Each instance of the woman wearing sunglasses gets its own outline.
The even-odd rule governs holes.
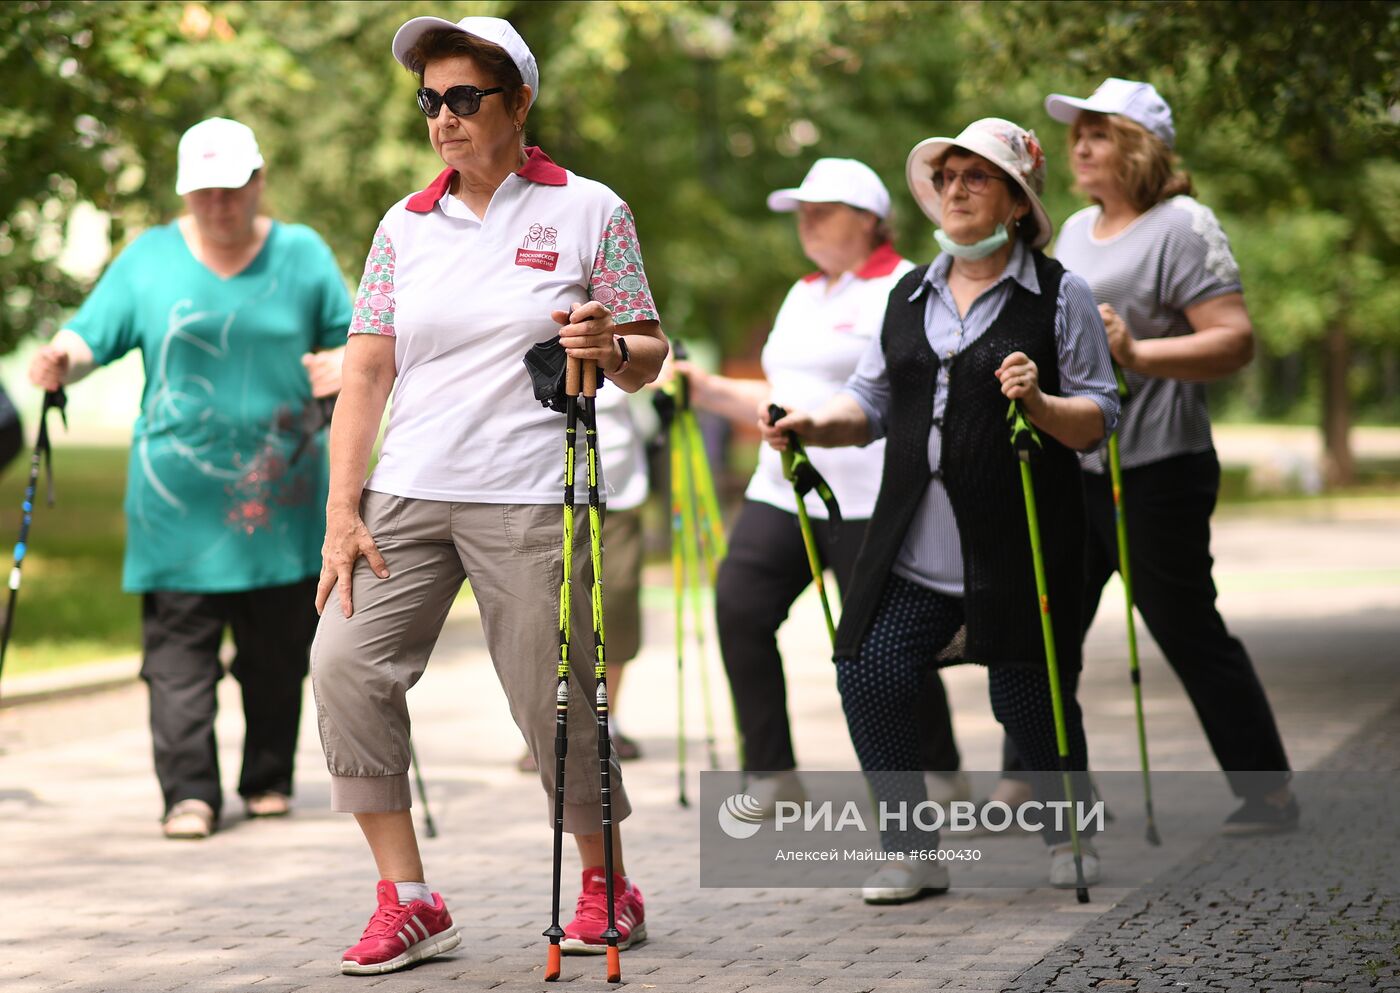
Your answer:
[[[884,477],[837,637],[838,683],[856,752],[878,795],[896,801],[919,797],[917,689],[923,668],[963,659],[988,665],[991,708],[1032,770],[1056,770],[1059,764],[1032,559],[1017,459],[1008,438],[1007,405],[1017,401],[1039,433],[1043,446],[1033,469],[1073,769],[1086,769],[1084,733],[1072,675],[1079,668],[1084,526],[1078,451],[1092,450],[1113,429],[1119,410],[1104,329],[1087,284],[1041,253],[1053,230],[1039,197],[1044,185],[1044,156],[1034,135],[1009,121],[983,118],[954,138],[931,138],[914,147],[907,161],[907,179],[916,200],[936,225],[941,255],[908,273],[891,292],[881,335],[872,341],[842,393],[813,412],[793,412],[765,430],[767,441],[781,449],[790,430],[816,445],[862,445],[886,438]],[[909,900],[948,887],[943,863],[916,860],[882,869],[886,889]],[[1067,837],[1047,827],[1053,885],[1074,886],[1077,879]],[[885,833],[886,850],[909,852],[937,848],[937,836],[910,831]],[[1092,884],[1099,875],[1098,856],[1085,845],[1084,876]],[[1082,776],[1075,796],[1089,796]]]
[[[630,210],[614,192],[555,164],[522,136],[540,82],[534,57],[512,25],[495,17],[468,17],[458,23],[424,16],[403,24],[392,43],[395,58],[419,77],[418,104],[426,118],[428,139],[447,167],[429,187],[390,208],[375,234],[352,315],[341,398],[331,433],[331,482],[313,669],[322,739],[332,777],[332,806],[355,814],[379,870],[378,905],[360,942],[343,954],[342,971],[364,975],[390,971],[453,948],[461,940],[440,895],[427,887],[410,812],[407,690],[419,680],[463,579],[471,579],[491,655],[512,713],[536,759],[547,797],[552,797],[559,581],[562,419],[536,402],[522,357],[533,344],[556,335],[571,357],[595,361],[617,388],[632,392],[656,377],[667,350],[645,276]],[[598,764],[576,762],[566,783],[564,830],[575,835],[584,871],[577,916],[565,929],[564,951],[602,953],[607,922]],[[641,894],[626,878],[620,841],[614,828],[617,921],[622,949],[646,937]],[[570,753],[597,755],[593,710],[586,706],[569,709]],[[588,597],[574,597],[574,659],[592,653]],[[368,462],[391,387],[394,399],[379,462],[366,482]],[[631,812],[615,760],[611,769],[613,815],[619,822]],[[595,690],[591,670],[575,666],[573,700],[592,701]],[[574,557],[576,586],[587,582],[586,531],[580,531]]]

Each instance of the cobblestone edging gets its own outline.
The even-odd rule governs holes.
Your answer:
[[[1304,809],[1303,829],[1291,835],[1260,839],[1215,839],[1203,846],[1169,878],[1154,882],[1082,928],[1076,935],[1003,987],[1003,993],[1115,990],[1156,993],[1400,991],[1400,844],[1394,836],[1378,838],[1381,811],[1393,811],[1397,799],[1379,774],[1369,795],[1357,790],[1355,777],[1326,789]],[[1328,756],[1321,769],[1400,772],[1400,706],[1398,702]],[[1316,878],[1316,885],[1304,887],[1286,885],[1303,868]]]

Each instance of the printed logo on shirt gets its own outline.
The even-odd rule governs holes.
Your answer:
[[[557,232],[555,228],[535,223],[530,226],[522,243],[522,247],[517,250],[515,264],[519,266],[525,266],[546,271],[554,271],[558,262],[557,241]]]

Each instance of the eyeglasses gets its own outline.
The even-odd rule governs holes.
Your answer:
[[[932,174],[932,183],[935,191],[941,195],[961,177],[965,189],[971,194],[980,194],[985,190],[989,180],[994,179],[1006,181],[1006,177],[992,174],[978,167],[973,167],[960,171],[940,168]]]
[[[504,87],[495,87],[483,90],[471,85],[464,84],[451,87],[441,94],[431,88],[423,87],[417,91],[417,104],[423,114],[430,119],[437,117],[444,102],[452,113],[458,116],[472,116],[479,110],[483,96],[504,92]]]

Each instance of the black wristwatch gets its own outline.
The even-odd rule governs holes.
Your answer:
[[[630,351],[624,335],[615,335],[615,340],[621,355],[621,364],[610,375],[615,376],[620,374],[626,370],[630,362]]]

